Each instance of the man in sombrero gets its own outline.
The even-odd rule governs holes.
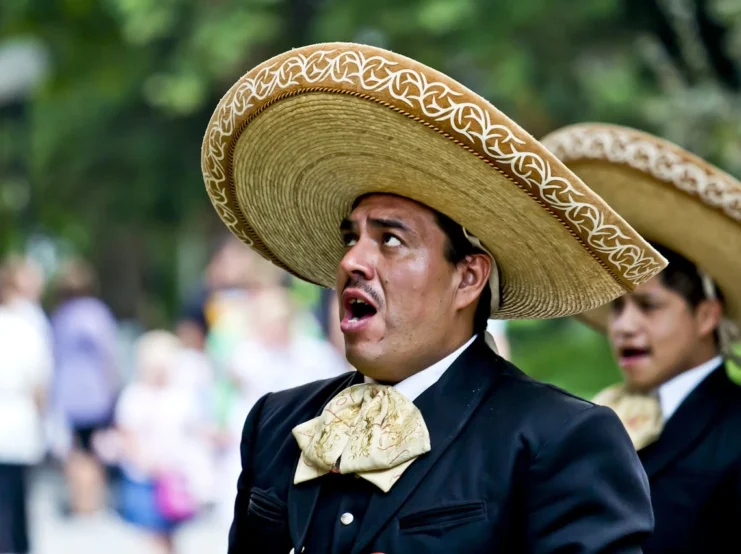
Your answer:
[[[359,371],[262,397],[247,416],[241,446],[242,467],[229,543],[229,553],[464,553],[518,552],[637,553],[653,526],[647,479],[626,432],[614,412],[533,380],[499,357],[485,331],[488,319],[551,318],[590,310],[634,289],[665,267],[665,260],[551,153],[496,108],[448,77],[403,56],[360,44],[332,43],[299,48],[273,58],[247,73],[223,96],[209,124],[203,144],[202,168],[211,201],[231,231],[263,256],[302,279],[338,290],[347,359]]]
[[[738,369],[738,359],[731,348],[741,320],[741,182],[672,143],[633,129],[602,124],[582,124],[560,129],[542,141],[660,251],[670,262],[665,270],[607,306],[581,314],[581,319],[606,332],[625,380],[599,393],[594,401],[614,409],[626,426],[649,477],[656,530],[643,548],[646,553],[738,552],[738,523],[741,519],[741,389],[729,379],[729,370]]]

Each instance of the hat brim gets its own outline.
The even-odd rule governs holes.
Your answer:
[[[221,100],[208,126],[202,151],[202,167],[207,189],[217,211],[232,232],[266,258],[300,278],[322,286],[334,286],[337,265],[345,252],[338,226],[359,196],[377,192],[407,197],[446,214],[480,239],[496,259],[500,271],[501,305],[493,317],[507,319],[562,317],[582,312],[611,301],[658,273],[667,262],[598,196],[536,140],[482,98],[447,77],[412,60],[378,48],[346,43],[332,43],[300,48],[273,58],[244,75]]]
[[[670,142],[637,130],[613,125],[597,124],[579,124],[560,129],[540,140],[580,177],[646,239],[669,248],[690,260],[712,277],[724,295],[726,316],[741,325],[741,183],[726,173]],[[600,331],[606,328],[610,307],[604,305],[596,309],[580,314],[578,318]]]

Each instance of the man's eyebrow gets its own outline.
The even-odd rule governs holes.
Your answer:
[[[372,218],[368,220],[370,225],[377,228],[396,229],[408,232],[411,232],[411,228],[407,225],[401,221],[396,219],[376,218]]]
[[[356,223],[350,219],[349,218],[345,218],[341,221],[340,226],[340,231],[345,232],[349,231],[356,227]]]

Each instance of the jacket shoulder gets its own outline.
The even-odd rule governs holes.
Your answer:
[[[625,434],[622,425],[614,412],[551,384],[545,383],[528,376],[511,363],[505,362],[500,382],[488,400],[490,409],[488,413],[494,414],[510,428],[515,429],[523,441],[536,453],[544,444],[559,440],[567,430],[572,429],[579,433],[590,434],[602,429],[609,434]],[[618,440],[623,440],[622,435]]]
[[[505,367],[502,378],[503,386],[507,390],[507,394],[512,395],[519,400],[520,409],[530,412],[540,413],[561,414],[565,416],[572,416],[596,406],[593,402],[569,392],[557,386],[537,380],[527,375],[513,364],[505,361]]]

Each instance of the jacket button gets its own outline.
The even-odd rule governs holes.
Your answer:
[[[343,525],[348,525],[352,523],[354,519],[354,517],[351,513],[347,512],[343,514],[342,515],[340,519],[340,520]]]

